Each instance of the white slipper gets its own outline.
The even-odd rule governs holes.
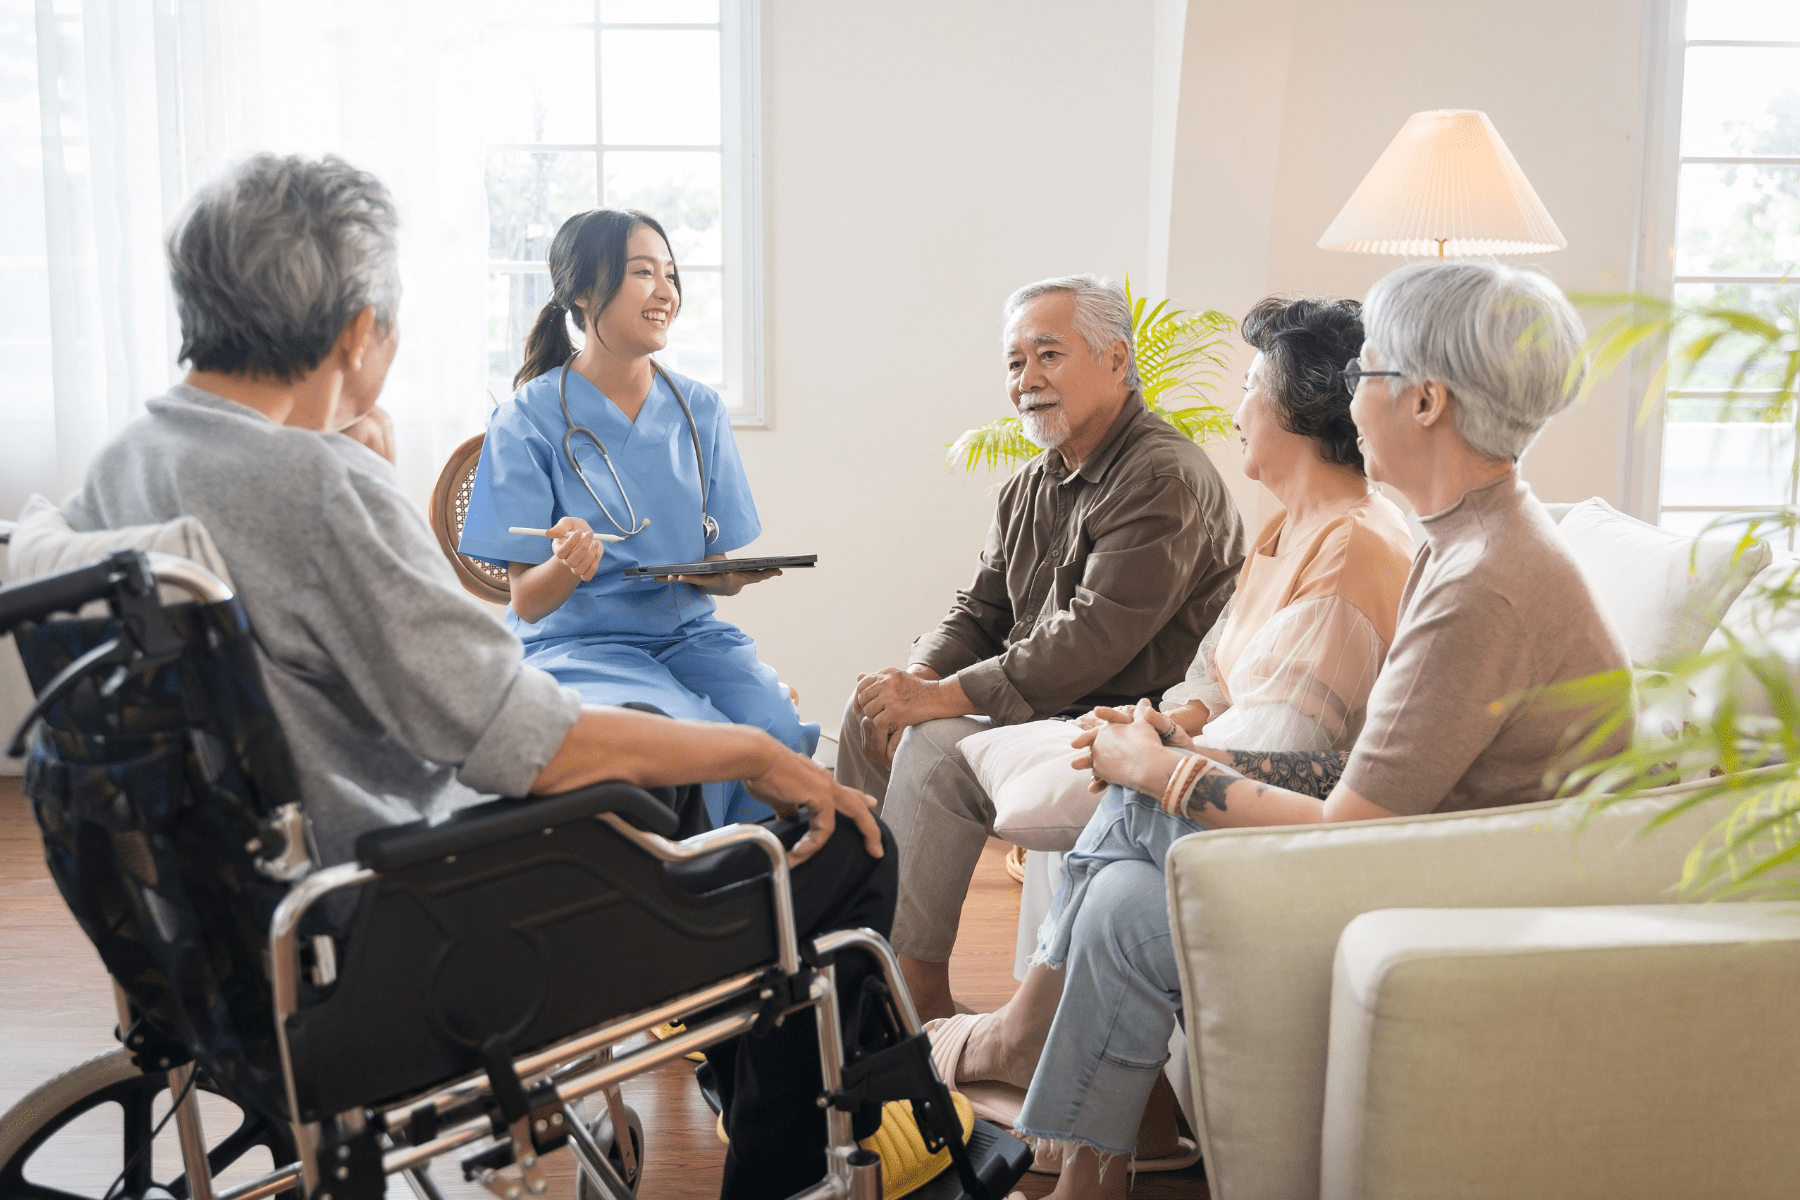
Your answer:
[[[957,1070],[964,1048],[975,1027],[989,1014],[957,1013],[949,1017],[935,1019],[925,1023],[923,1027],[930,1040],[932,1061],[942,1082],[949,1088],[954,1089],[958,1086]]]
[[[977,1117],[1007,1128],[1012,1128],[1024,1103],[1025,1090],[1004,1082],[991,1080],[969,1081],[958,1078],[957,1069],[969,1037],[978,1025],[994,1018],[992,1013],[960,1014],[927,1022],[923,1027],[930,1037],[932,1060],[940,1078],[948,1088],[962,1092],[969,1100]]]

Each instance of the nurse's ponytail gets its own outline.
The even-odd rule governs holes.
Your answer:
[[[667,245],[667,234],[657,220],[636,210],[599,209],[573,216],[563,223],[552,241],[546,258],[553,292],[525,338],[524,360],[512,383],[515,388],[564,364],[574,352],[567,323],[570,318],[585,331],[588,327],[587,312],[600,313],[618,293],[624,279],[629,235],[639,223],[653,228]],[[678,303],[681,291],[678,273],[675,281]]]
[[[567,319],[571,314],[553,297],[540,312],[526,338],[524,360],[513,381],[514,389],[569,360],[574,351],[567,327]],[[579,311],[573,315],[580,319]]]

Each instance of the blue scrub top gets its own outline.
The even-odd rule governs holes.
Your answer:
[[[762,531],[724,403],[710,387],[671,372],[692,410],[707,470],[708,510],[719,526],[719,538],[707,544],[703,534],[699,476],[688,425],[674,393],[659,373],[635,423],[578,372],[567,373],[567,399],[575,424],[589,427],[604,443],[639,518],[649,517],[651,525],[626,541],[607,545],[593,580],[578,584],[570,599],[538,623],[527,623],[509,608],[505,624],[526,643],[571,637],[652,638],[675,636],[683,626],[714,611],[713,597],[689,584],[624,578],[625,567],[698,561],[710,553],[729,553],[753,541]],[[475,477],[459,551],[505,568],[509,561],[540,563],[552,556],[550,539],[508,534],[509,526],[548,528],[566,514],[581,517],[598,533],[618,533],[570,466],[562,448],[566,428],[558,398],[559,367],[527,383],[492,416]],[[570,442],[588,483],[621,525],[632,525],[624,499],[597,447],[579,433]]]

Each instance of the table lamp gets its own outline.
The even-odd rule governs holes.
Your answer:
[[[1341,251],[1419,256],[1509,255],[1550,252],[1568,244],[1485,113],[1473,110],[1437,110],[1413,114],[1401,128],[1317,243],[1322,248]]]

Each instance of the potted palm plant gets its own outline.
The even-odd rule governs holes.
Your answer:
[[[1228,435],[1232,428],[1231,413],[1216,401],[1216,391],[1228,366],[1229,334],[1236,324],[1228,315],[1212,310],[1193,312],[1170,308],[1167,299],[1150,308],[1145,298],[1132,298],[1128,278],[1125,291],[1132,311],[1133,351],[1143,399],[1149,408],[1197,443]],[[972,471],[983,463],[991,473],[1004,463],[1010,472],[1042,451],[1024,436],[1018,417],[1006,417],[965,432],[948,447],[947,466]]]

